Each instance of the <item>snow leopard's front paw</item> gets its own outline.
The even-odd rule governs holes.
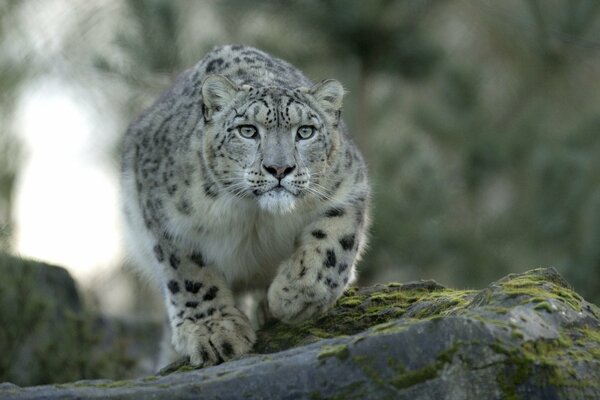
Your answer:
[[[277,276],[271,285],[268,292],[268,304],[271,314],[276,318],[288,324],[298,324],[314,316],[322,313],[328,309],[334,303],[338,296],[336,292],[326,285],[319,281],[313,282],[307,279],[290,279],[288,275],[284,273]]]
[[[256,335],[245,315],[234,307],[227,307],[223,312],[215,312],[212,316],[196,321],[186,320],[179,326],[174,328],[172,342],[176,351],[182,355],[189,356],[192,365],[205,367],[218,364],[246,353],[251,349],[256,339]]]

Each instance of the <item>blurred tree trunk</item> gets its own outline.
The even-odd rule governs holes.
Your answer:
[[[353,136],[358,146],[367,159],[370,159],[369,138],[369,130],[368,126],[369,122],[369,103],[368,99],[369,91],[370,71],[365,60],[361,59],[359,62],[359,68],[357,80],[356,108],[355,119],[356,130],[353,132]]]

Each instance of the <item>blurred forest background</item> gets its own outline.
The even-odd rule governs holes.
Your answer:
[[[352,134],[368,159],[374,190],[374,221],[370,248],[360,267],[360,285],[379,281],[433,278],[447,286],[480,287],[503,275],[540,266],[555,266],[584,297],[600,305],[600,0],[262,0],[183,1],[163,0],[4,0],[0,2],[0,249],[63,264],[77,276],[77,261],[70,262],[69,253],[81,250],[90,270],[81,286],[93,291],[100,306],[119,289],[130,304],[112,308],[148,307],[138,294],[143,285],[123,286],[123,282],[134,282],[123,266],[117,223],[100,232],[93,219],[112,220],[99,212],[107,208],[111,217],[119,213],[115,196],[105,199],[101,195],[117,191],[119,141],[129,122],[161,93],[178,73],[194,64],[215,45],[237,43],[251,44],[297,65],[314,81],[335,76],[348,90],[343,113]],[[70,181],[69,174],[85,170],[74,159],[98,166],[104,175],[83,174],[77,182]],[[68,199],[84,191],[92,194],[63,210],[52,204],[70,204]],[[36,244],[64,250],[65,255],[36,252]],[[70,157],[75,142],[85,150]],[[89,247],[68,242],[75,236]],[[47,173],[32,179],[33,169]],[[37,241],[28,241],[35,233],[42,235]],[[63,169],[53,169],[56,162],[63,162]],[[68,222],[74,212],[77,224]],[[110,251],[114,258],[101,258]]]

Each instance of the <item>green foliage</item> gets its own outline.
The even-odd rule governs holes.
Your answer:
[[[408,280],[432,277],[454,286],[480,286],[503,274],[537,265],[555,265],[587,299],[600,303],[600,163],[599,64],[600,3],[594,0],[525,0],[462,2],[447,0],[264,0],[258,1],[226,0],[210,4],[164,0],[128,0],[112,14],[104,9],[103,17],[122,19],[110,41],[96,40],[77,52],[80,70],[101,76],[103,96],[122,106],[123,126],[163,91],[177,74],[195,63],[212,45],[235,42],[254,45],[295,63],[315,80],[336,76],[348,89],[343,112],[354,138],[367,156],[374,185],[374,220],[370,249],[360,267],[362,283],[390,278]],[[3,98],[13,99],[18,87],[27,77],[15,58],[0,58],[0,90]],[[17,165],[4,156],[18,153],[2,141],[5,129],[0,131],[0,205],[12,188]],[[18,2],[9,2],[2,6],[2,38],[19,28],[8,24]],[[66,55],[74,48],[72,43],[64,49]],[[89,22],[83,18],[76,27]]]
[[[600,32],[597,25],[600,9],[595,2],[546,2],[542,8],[534,1],[504,5],[472,5],[462,10],[487,23],[485,27],[470,25],[478,41],[476,45],[454,45],[455,54],[446,53],[435,75],[421,87],[427,95],[417,97],[403,115],[410,120],[393,141],[381,134],[386,147],[380,146],[371,162],[372,175],[377,183],[373,248],[368,256],[369,266],[393,262],[400,268],[415,266],[403,275],[413,278],[431,276],[461,285],[480,285],[494,276],[531,265],[555,265],[591,300],[600,302],[600,270],[598,222],[600,181],[597,174],[600,157],[598,111],[592,104],[598,99],[597,78],[580,78],[598,58],[599,44],[591,41]],[[484,50],[486,59],[479,55]]]
[[[171,77],[188,66],[213,44],[240,42],[255,45],[294,62],[316,80],[332,76],[344,81],[349,91],[344,104],[351,133],[368,158],[375,190],[374,225],[370,249],[362,266],[362,282],[377,278],[386,271],[403,280],[433,277],[454,285],[480,286],[500,275],[534,265],[556,265],[586,297],[600,302],[600,181],[595,172],[600,166],[599,116],[595,104],[599,99],[598,72],[594,67],[600,44],[596,42],[600,9],[595,1],[531,1],[461,3],[449,1],[267,0],[253,2],[229,0],[217,4],[219,39],[191,40],[188,34],[200,16],[210,10],[188,4],[161,0],[146,2],[131,0],[126,4],[131,25],[115,35],[115,44],[125,54],[127,68],[111,67],[127,81],[135,99],[155,96],[165,86],[164,73]]]
[[[301,40],[314,39],[311,48],[320,50],[332,59],[343,57],[347,60],[357,57],[368,70],[389,70],[411,79],[427,76],[438,55],[438,51],[423,31],[423,24],[419,22],[431,9],[436,1],[405,1],[375,0],[367,2],[358,0],[303,0],[292,0],[288,1],[270,0],[256,2],[250,5],[246,2],[238,0],[230,0],[223,3],[223,14],[236,16],[243,18],[253,8],[258,7],[260,11],[290,28],[295,26],[302,34]],[[285,53],[290,53],[295,59],[292,49],[280,49]]]
[[[175,72],[181,65],[177,43],[177,22],[179,8],[170,2],[160,1],[128,0],[127,4],[129,12],[138,31],[139,39],[137,40],[121,35],[116,36],[117,43],[125,49],[132,57],[135,64],[142,66],[149,71],[162,72]]]
[[[3,126],[0,130],[0,249],[7,249],[9,245],[9,234],[11,230],[12,193],[21,155],[19,143],[10,127],[11,113],[14,109],[15,99],[19,92],[19,87],[28,75],[30,68],[24,61],[11,54],[8,49],[18,43],[17,39],[22,33],[20,29],[16,29],[10,24],[18,7],[18,2],[14,1],[0,3],[0,53],[9,53],[5,56],[0,58],[0,126]]]

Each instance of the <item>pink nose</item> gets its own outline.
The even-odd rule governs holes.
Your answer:
[[[263,168],[269,173],[275,177],[279,180],[283,179],[286,176],[293,171],[296,167],[297,166],[280,166],[276,165],[268,166],[263,165]]]

